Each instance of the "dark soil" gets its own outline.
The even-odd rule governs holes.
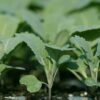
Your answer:
[[[100,100],[100,96],[99,93],[96,97],[92,97],[86,94],[86,92],[81,92],[79,96],[79,92],[78,94],[77,92],[72,94],[70,93],[71,94],[63,93],[59,93],[54,95],[53,93],[52,100]],[[31,94],[28,93],[26,96],[16,96],[16,94],[14,95],[15,94],[11,95],[2,95],[1,93],[0,98],[0,100],[48,100],[48,95],[43,93]],[[10,99],[12,96],[13,98],[15,97],[18,99]]]

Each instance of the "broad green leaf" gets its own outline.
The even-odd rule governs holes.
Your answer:
[[[20,20],[17,18],[13,16],[0,14],[0,37],[10,37],[15,34],[16,31],[18,27]]]
[[[90,8],[89,8],[85,10],[75,13],[70,15],[70,17],[74,19],[74,24],[73,22],[72,26],[69,26],[68,28],[70,33],[71,31],[71,33],[78,32],[83,32],[87,30],[100,29],[100,23],[98,9],[94,7]],[[92,35],[94,34],[93,32]]]
[[[83,7],[88,5],[89,4],[91,0],[51,0],[48,4],[45,10],[45,14],[56,13],[62,14],[67,13],[76,9],[83,8]]]
[[[3,48],[4,53],[6,54],[10,53],[13,49],[15,49],[16,46],[21,43],[24,42],[29,46],[34,53],[37,58],[42,65],[43,63],[43,59],[47,57],[48,55],[47,50],[46,52],[45,46],[41,39],[33,34],[29,33],[25,32],[27,33],[16,34],[16,36],[11,38],[2,38],[1,40],[3,44],[4,47]]]
[[[18,10],[26,8],[29,4],[30,2],[30,0],[0,0],[0,10],[1,12],[12,13],[16,13],[17,10],[18,12]]]
[[[76,32],[72,35],[75,36],[73,35],[77,35],[86,39],[86,40],[90,42],[91,47],[94,47],[96,44],[97,46],[97,44],[100,39],[100,29],[89,29],[91,30],[86,30],[82,32]],[[94,34],[95,33],[97,34]]]
[[[83,38],[78,36],[74,36],[76,37],[73,37],[70,39],[72,44],[73,44],[82,51],[85,56],[86,54],[87,59],[89,60],[93,60],[93,55],[91,47],[88,41],[87,41]],[[85,52],[84,53],[84,51],[85,51]]]
[[[43,25],[42,25],[40,17],[35,13],[27,10],[20,10],[17,14],[19,17],[29,25],[30,25],[30,27],[34,30],[32,31],[36,32],[36,35],[37,33],[40,37],[44,38]]]
[[[43,59],[45,59],[48,55],[47,50],[46,52],[45,46],[41,39],[33,34],[27,33],[20,33],[22,34],[17,34],[17,38],[21,38],[23,41],[24,42],[27,44],[34,53],[40,63],[43,64]]]
[[[20,83],[21,84],[26,85],[28,91],[32,93],[37,92],[39,91],[42,86],[42,82],[41,82],[33,75],[26,75],[22,77],[21,76]]]
[[[57,43],[58,45],[57,41],[58,42],[57,38],[61,36],[65,37],[64,36],[67,38],[64,40],[64,44],[68,39],[69,37],[69,33],[67,31],[67,26],[68,28],[70,24],[71,26],[73,22],[73,19],[69,18],[67,18],[64,16],[59,15],[55,14],[52,14],[44,17],[44,21],[43,26],[45,34],[45,39],[49,41],[51,43]]]
[[[58,29],[59,24],[62,20],[62,16],[60,16],[53,14],[54,15],[45,16],[43,26],[45,33],[45,39],[51,42],[53,42],[54,41],[57,34],[58,34],[58,31],[59,27]]]

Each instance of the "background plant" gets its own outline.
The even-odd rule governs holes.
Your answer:
[[[96,49],[93,49],[90,43],[83,38],[78,36],[73,36],[75,37],[71,37],[71,41],[72,45],[74,45],[76,49],[75,49],[74,53],[75,53],[77,57],[71,60],[71,63],[68,64],[69,68],[68,66],[68,70],[69,70],[80,80],[84,82],[87,86],[94,87],[99,87],[100,85],[99,80],[98,82],[99,74],[99,65],[100,63],[99,58],[100,54],[99,49],[100,49],[99,47],[100,45],[98,41],[98,43],[95,48]]]

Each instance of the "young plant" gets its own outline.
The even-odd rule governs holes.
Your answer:
[[[100,86],[100,82],[98,82],[98,80],[99,74],[98,76],[99,69],[100,59],[99,61],[100,51],[100,43],[98,43],[95,50],[91,47],[91,43],[87,41],[83,38],[78,36],[71,37],[71,41],[70,39],[72,45],[75,46],[76,50],[75,48],[74,52],[77,57],[77,59],[71,59],[73,60],[69,63],[68,67],[69,65],[68,70],[69,70],[80,80],[84,82],[87,86],[95,87],[99,87]]]
[[[52,88],[56,75],[58,71],[59,65],[60,63],[58,64],[58,62],[57,60],[59,57],[56,57],[56,56],[58,56],[58,55],[54,55],[55,49],[54,50],[52,50],[48,47],[48,50],[46,48],[45,44],[42,42],[42,40],[38,37],[33,34],[29,34],[29,33],[21,33],[21,34],[18,34],[16,35],[15,40],[16,38],[19,38],[19,40],[21,40],[26,43],[31,49],[34,53],[39,63],[43,66],[47,79],[47,83],[38,80],[34,75],[26,75],[24,76],[20,79],[20,82],[21,84],[25,84],[27,86],[27,89],[29,92],[37,92],[41,88],[41,85],[42,83],[45,84],[48,87],[48,94],[49,94],[49,97],[48,98],[49,100],[51,100],[51,92],[52,92]],[[70,50],[68,47],[64,48],[64,51],[69,52]],[[60,53],[62,51],[57,49],[56,52],[60,52],[58,54],[60,54],[59,56],[63,54]],[[55,57],[57,58],[56,60]],[[55,56],[54,58],[53,56]],[[63,51],[63,49],[62,50]],[[53,54],[53,56],[52,55]]]

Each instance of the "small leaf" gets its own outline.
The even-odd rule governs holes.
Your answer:
[[[68,55],[65,55],[61,56],[58,62],[58,64],[62,64],[68,61],[69,59],[70,61],[70,56]]]
[[[73,37],[70,39],[71,43],[75,45],[77,48],[81,50],[84,55],[86,55],[87,59],[89,60],[93,60],[93,53],[90,45],[88,41],[87,41],[83,38],[78,36],[74,36],[76,37]]]
[[[27,85],[26,86],[28,91],[32,93],[32,92],[35,93],[33,92],[38,92],[40,89],[42,85],[42,84],[35,76],[31,75],[26,75],[22,77],[21,76],[20,83],[21,84]]]
[[[87,74],[86,71],[87,67],[85,63],[84,59],[80,58],[78,58],[76,62],[76,63],[78,66],[77,70],[76,71],[80,73],[84,78],[87,78]]]
[[[97,84],[97,82],[94,82],[96,81],[90,78],[89,78],[85,80],[85,84],[88,86],[96,86]]]

